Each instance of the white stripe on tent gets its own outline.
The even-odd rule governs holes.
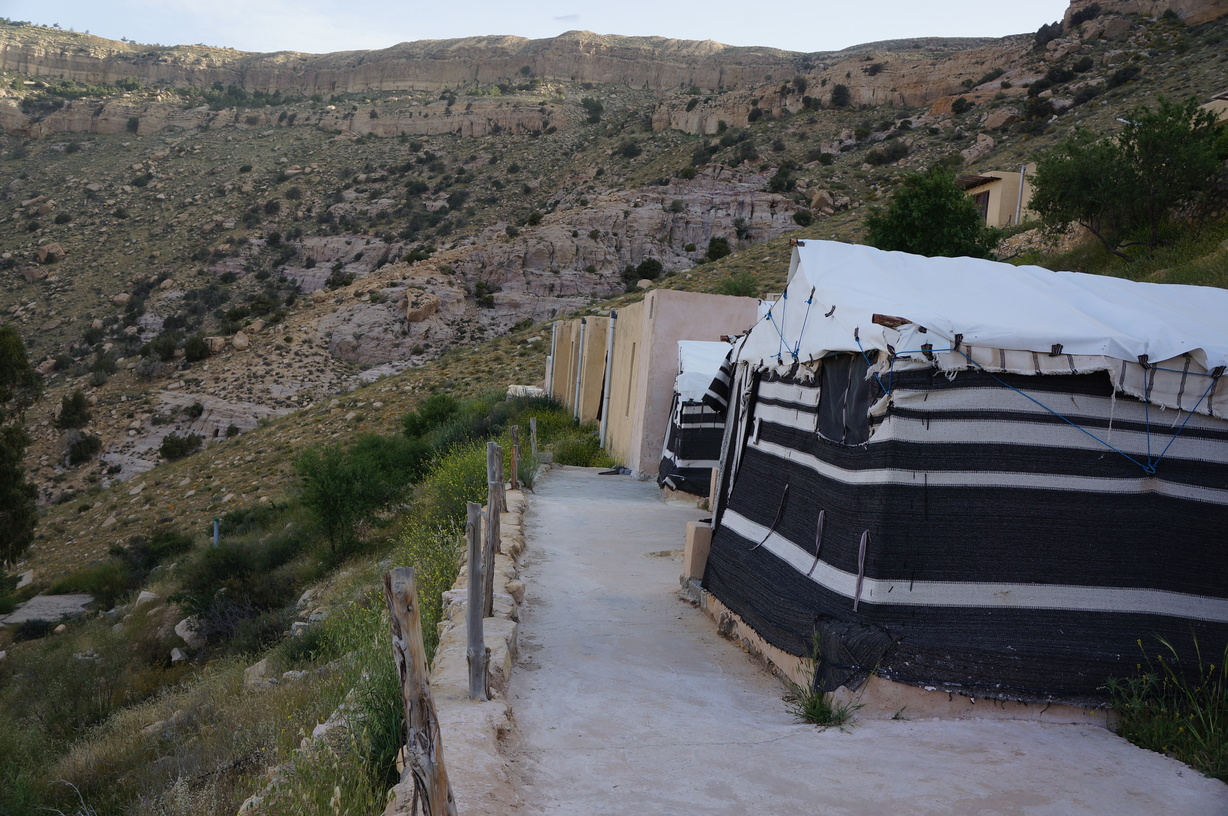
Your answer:
[[[984,417],[972,419],[909,417],[891,416],[877,428],[866,444],[873,445],[891,441],[942,444],[1002,444],[1035,447],[1107,451],[1106,442],[1142,461],[1149,455],[1147,433],[1115,429],[1111,432],[1101,428],[1090,428],[1102,442],[1066,424],[1000,420]],[[1166,458],[1220,463],[1228,459],[1228,442],[1201,439],[1193,435],[1182,435],[1167,453]],[[763,405],[756,410],[756,417],[762,421],[807,433],[816,434],[817,414],[801,413],[793,409]],[[1152,456],[1158,456],[1172,437],[1172,431],[1153,429],[1150,442]]]
[[[1142,402],[1131,398],[1114,398],[1038,390],[1020,389],[1029,399],[1004,386],[999,388],[985,387],[956,387],[929,389],[894,388],[891,394],[892,401],[896,406],[931,411],[953,410],[1019,413],[1052,416],[1046,407],[1077,424],[1089,419],[1144,423],[1150,422],[1153,435],[1171,434],[1185,422],[1183,434],[1203,430],[1222,433],[1226,427],[1223,421],[1212,417],[1152,405],[1149,410]],[[803,407],[817,407],[820,389],[817,384],[804,386],[774,382],[760,384],[759,397],[795,403]]]
[[[1036,474],[1001,471],[923,471],[880,468],[868,469],[844,469],[805,453],[774,443],[748,441],[747,445],[767,455],[794,462],[832,480],[855,485],[880,484],[923,485],[931,487],[999,487],[1022,489],[1058,490],[1107,494],[1156,494],[1213,504],[1228,504],[1228,490],[1168,482],[1162,479],[1138,477],[1111,478],[1042,473]]]
[[[967,608],[972,607],[1010,608],[1151,614],[1228,624],[1228,600],[1161,590],[1032,584],[948,582],[866,578],[862,580],[861,603]],[[828,590],[852,599],[856,593],[857,575],[839,569],[821,560],[815,565],[814,555],[774,532],[728,509],[720,523],[750,542],[764,542],[762,546],[803,575],[815,567],[808,579]]]

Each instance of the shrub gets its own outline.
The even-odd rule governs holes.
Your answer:
[[[880,166],[893,163],[907,156],[909,152],[907,146],[901,141],[897,139],[891,139],[866,154],[865,161],[874,166]]]
[[[41,619],[30,619],[19,624],[14,633],[14,641],[21,642],[39,639],[43,638],[52,633],[56,625],[54,622]]]
[[[813,216],[809,210],[800,210],[795,212],[792,217],[795,223],[802,227],[809,227],[813,222]]]
[[[838,84],[833,87],[830,104],[834,107],[848,107],[851,102],[851,95],[847,86],[843,84]]]
[[[964,97],[961,96],[954,101],[952,105],[952,112],[957,115],[963,114],[969,111],[974,107],[973,103]]]
[[[88,399],[81,390],[77,389],[70,394],[62,397],[60,413],[56,420],[56,426],[61,429],[78,429],[88,424],[92,417],[89,407]]]
[[[79,435],[69,444],[68,453],[68,462],[70,466],[76,466],[92,459],[102,450],[103,445],[101,439],[97,436],[85,433]]]
[[[455,415],[459,409],[459,402],[449,394],[438,393],[430,396],[415,410],[405,415],[402,420],[403,430],[407,437],[414,438],[421,437],[438,427]]]
[[[1162,650],[1153,661],[1144,651],[1145,666],[1140,663],[1138,675],[1126,678],[1111,678],[1106,684],[1119,717],[1116,729],[1118,734],[1141,747],[1174,757],[1217,779],[1228,782],[1228,664],[1228,649],[1204,662],[1198,643],[1194,644],[1198,658],[1196,667],[1183,665],[1172,643],[1160,638]]]
[[[642,154],[642,148],[633,140],[625,140],[615,149],[614,153],[619,156],[629,159],[636,158]]]
[[[184,343],[185,359],[189,362],[197,362],[205,359],[210,356],[209,347],[202,333],[195,333],[187,338]]]
[[[639,279],[644,279],[655,280],[660,276],[663,270],[663,264],[658,260],[651,258],[643,260],[635,269],[635,272]]]
[[[554,460],[555,464],[583,467],[608,467],[614,465],[613,461],[600,445],[598,437],[590,431],[580,429],[556,440],[552,446]]]
[[[713,237],[709,241],[706,253],[706,257],[708,261],[715,261],[732,253],[727,239],[722,237]]]
[[[1126,65],[1114,72],[1109,78],[1107,82],[1107,88],[1112,89],[1119,87],[1137,79],[1142,72],[1140,67],[1136,65]]]
[[[182,436],[172,432],[164,438],[159,448],[160,455],[169,461],[177,460],[193,453],[202,447],[203,441],[202,437],[197,434],[192,433]]]
[[[718,294],[741,297],[758,297],[760,292],[760,286],[754,275],[749,272],[741,272],[722,279],[716,286],[714,291]]]

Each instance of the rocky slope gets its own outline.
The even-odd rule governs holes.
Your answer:
[[[0,307],[22,332],[51,389],[31,414],[36,440],[30,463],[46,501],[62,501],[153,468],[167,434],[197,434],[209,445],[288,412],[325,404],[352,386],[582,307],[636,284],[642,263],[658,262],[668,285],[679,285],[717,240],[736,252],[801,228],[811,236],[856,238],[864,206],[888,195],[901,173],[941,161],[975,170],[1018,166],[1075,124],[1104,130],[1132,103],[1222,90],[1222,24],[1142,20],[1125,1],[1068,27],[1039,49],[1030,35],[988,42],[922,40],[871,44],[835,54],[801,55],[698,43],[569,35],[543,42],[498,38],[404,45],[374,54],[256,55],[201,47],[157,49],[27,26],[0,24],[0,163],[9,172],[0,193]],[[101,457],[73,467],[65,459],[76,433],[54,425],[60,397],[80,388],[93,403],[94,418],[82,431],[103,441]],[[1219,15],[1217,1],[1171,6],[1192,20]],[[1035,96],[1027,88],[1053,71],[1071,75]],[[323,71],[335,71],[327,97],[297,95],[316,86]],[[503,60],[488,74],[471,73],[483,54]],[[836,85],[849,89],[849,106],[829,105]],[[1133,65],[1133,78],[1110,88],[1109,77]],[[399,90],[409,78],[444,90]],[[196,334],[206,351],[188,354],[187,341]],[[471,79],[435,72],[450,64]],[[960,96],[971,109],[952,112]]]

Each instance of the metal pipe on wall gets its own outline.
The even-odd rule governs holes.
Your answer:
[[[581,318],[579,336],[576,356],[573,413],[574,418],[579,422],[581,415],[580,397],[581,391],[581,383],[584,353],[584,344],[586,332],[586,318]]]
[[[557,351],[557,347],[558,321],[552,321],[551,347],[550,354],[547,359],[546,390],[548,396],[553,396],[554,362]]]
[[[605,366],[600,431],[600,445],[604,448],[606,444],[609,419],[612,384],[612,360],[615,336],[615,328],[617,320],[617,310],[612,310],[610,314],[607,338],[606,361]]]

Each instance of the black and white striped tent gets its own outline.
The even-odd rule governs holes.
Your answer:
[[[712,471],[718,464],[724,427],[723,415],[703,402],[703,397],[727,357],[730,347],[728,343],[708,341],[678,341],[678,374],[675,380],[669,424],[667,428],[658,475],[658,485],[704,497],[709,495]]]
[[[1220,385],[1228,357],[1228,290],[1149,284],[968,259],[926,258],[831,242],[805,241],[795,247],[786,293],[736,346],[707,399],[727,412],[706,587],[771,644],[799,657],[819,643],[818,687],[857,686],[871,673],[904,683],[1002,699],[1088,703],[1102,698],[1107,677],[1132,675],[1146,650],[1154,659],[1161,637],[1174,647],[1188,670],[1202,656],[1221,658],[1228,638],[1228,390]]]

